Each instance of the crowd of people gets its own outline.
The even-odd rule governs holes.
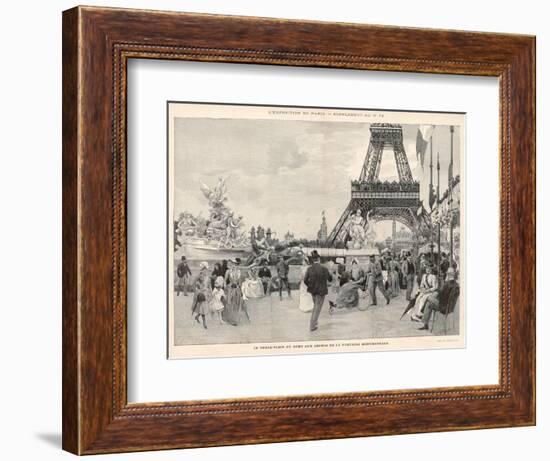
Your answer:
[[[237,325],[244,319],[250,322],[250,319],[245,302],[246,298],[240,268],[240,260],[225,260],[220,263],[216,263],[211,271],[208,262],[200,262],[198,274],[192,279],[193,275],[185,256],[182,256],[176,270],[177,275],[176,292],[178,296],[182,292],[184,296],[188,295],[187,291],[190,285],[192,287],[193,297],[191,308],[191,312],[196,322],[207,329],[207,316],[216,317],[219,323],[224,324]],[[250,284],[246,285],[250,293],[255,293],[258,287],[254,280],[250,280]]]
[[[338,284],[336,288],[337,295],[334,301],[329,300],[329,312],[333,313],[338,309],[357,307],[361,309],[359,301],[360,297],[370,297],[370,306],[377,304],[376,291],[380,292],[389,304],[391,298],[399,296],[401,290],[405,290],[405,298],[408,304],[404,314],[410,312],[411,320],[423,323],[419,330],[427,330],[430,318],[434,312],[449,313],[454,307],[459,294],[459,287],[457,281],[457,265],[455,261],[450,262],[446,254],[442,252],[440,257],[436,257],[432,254],[421,254],[414,262],[411,252],[404,252],[400,257],[390,252],[386,252],[379,258],[372,256],[364,268],[360,266],[357,259],[352,260],[351,267],[346,268],[343,259],[336,261],[338,265],[336,273]]]
[[[279,298],[283,300],[283,289],[287,292],[289,298],[292,297],[289,279],[289,265],[281,256],[275,267],[274,275],[266,261],[259,267],[250,267],[242,271],[240,258],[225,260],[215,263],[212,269],[207,261],[200,262],[198,274],[194,276],[185,256],[182,256],[176,270],[177,279],[175,285],[176,295],[188,296],[188,291],[190,287],[193,294],[191,310],[196,322],[207,329],[207,313],[216,318],[220,324],[228,324],[236,326],[245,320],[250,322],[246,301],[252,298],[260,298],[275,291],[279,291]]]
[[[444,252],[438,259],[423,254],[414,261],[410,252],[397,255],[387,251],[379,257],[371,255],[366,263],[360,264],[359,259],[353,259],[348,266],[342,257],[323,265],[317,251],[313,251],[309,257],[304,255],[300,273],[298,307],[302,312],[311,313],[310,330],[315,332],[324,300],[330,291],[333,295],[329,301],[329,313],[334,314],[337,310],[355,308],[362,310],[378,304],[377,292],[381,294],[387,305],[404,290],[412,320],[423,323],[421,329],[425,329],[431,315],[438,307],[442,291],[446,303],[452,286],[448,286],[447,281],[453,281],[456,285],[456,265],[450,263]],[[194,276],[184,255],[177,267],[176,294],[187,296],[187,291],[190,286],[193,294],[191,311],[196,322],[206,330],[208,314],[220,323],[236,326],[245,321],[250,323],[251,319],[247,307],[247,300],[255,298],[260,298],[277,292],[282,302],[284,292],[288,298],[293,298],[289,278],[290,266],[282,256],[273,267],[265,260],[261,265],[243,268],[239,258],[216,262],[211,270],[208,261],[200,263],[198,273]],[[414,290],[416,284],[419,290]]]

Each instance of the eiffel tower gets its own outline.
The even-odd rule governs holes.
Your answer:
[[[349,217],[359,209],[364,218],[370,212],[370,219],[377,220],[395,220],[409,227],[415,235],[430,234],[429,219],[420,199],[420,183],[413,178],[403,143],[403,133],[401,125],[393,124],[372,124],[370,128],[371,136],[365,159],[359,178],[351,182],[351,197],[348,205],[328,237],[327,241],[333,244],[337,241],[347,241],[349,232]],[[380,181],[379,177],[382,155],[387,148],[393,149],[399,181]]]

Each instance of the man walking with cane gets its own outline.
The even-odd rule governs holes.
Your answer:
[[[375,256],[371,254],[369,267],[367,271],[368,275],[368,285],[369,291],[371,298],[371,306],[377,305],[376,289],[377,287],[386,300],[386,304],[390,304],[390,298],[385,290],[383,278],[382,269],[379,261],[376,261]]]
[[[288,293],[288,297],[291,298],[291,293],[288,276],[289,274],[289,265],[282,256],[280,256],[276,265],[276,268],[279,280],[279,291],[280,301],[282,301],[282,294],[283,288],[285,285]]]
[[[310,323],[310,331],[315,331],[318,327],[318,320],[324,301],[325,297],[328,293],[328,289],[327,284],[332,282],[332,277],[328,269],[320,264],[320,256],[316,250],[313,250],[311,254],[313,264],[308,267],[304,276],[304,283],[307,287],[307,291],[312,295],[314,307],[311,314]]]

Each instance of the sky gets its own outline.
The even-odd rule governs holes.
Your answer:
[[[282,238],[287,231],[292,231],[297,238],[315,239],[321,222],[321,212],[325,210],[329,233],[350,200],[350,180],[358,178],[367,152],[370,136],[369,123],[345,122],[191,118],[176,118],[174,126],[174,153],[174,208],[176,216],[184,210],[196,214],[208,215],[208,204],[200,189],[201,181],[212,188],[220,177],[227,178],[228,204],[238,215],[242,215],[245,229],[255,226],[271,227],[276,237]],[[414,178],[421,182],[421,197],[426,205],[429,179],[429,145],[423,171],[416,156],[416,137],[419,125],[403,125],[404,145]],[[449,159],[450,135],[448,126],[436,126],[432,136],[434,161],[434,185],[436,181],[436,155],[440,152],[442,193],[446,183]],[[393,151],[385,150],[382,158],[380,180],[398,180]],[[379,222],[376,228],[378,240],[391,234],[391,222]],[[455,175],[458,171],[458,133],[455,129],[454,144]]]

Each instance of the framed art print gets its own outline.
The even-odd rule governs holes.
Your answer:
[[[459,302],[460,287],[465,291],[460,243],[461,169],[465,114],[419,113],[327,108],[206,104],[169,101],[168,106],[168,292],[169,358],[212,356],[313,353],[464,347],[464,305]],[[314,253],[332,277],[321,289],[325,298],[317,313],[306,273],[312,272]],[[436,305],[449,303],[438,322],[437,311],[424,305],[430,296]],[[440,301],[437,289],[446,283],[452,299]],[[198,301],[200,284],[206,300]]]
[[[531,425],[535,423],[535,86],[534,37],[525,36],[102,8],[78,7],[63,13],[63,446],[68,452],[86,454]]]

